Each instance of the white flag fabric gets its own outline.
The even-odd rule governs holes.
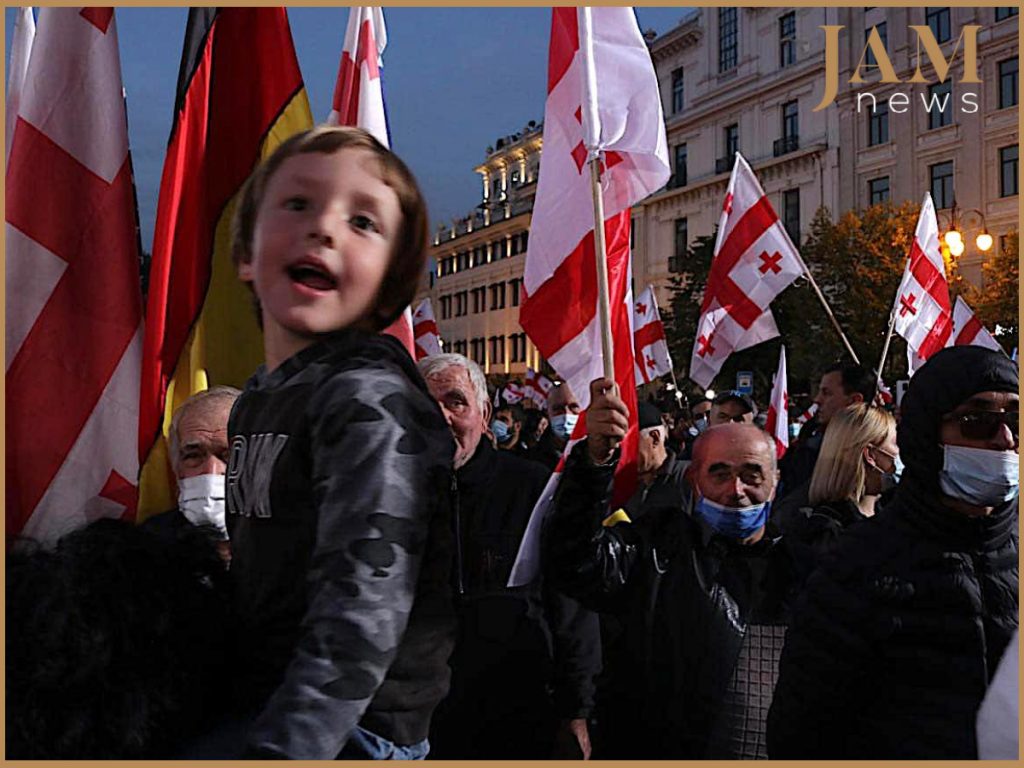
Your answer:
[[[1003,350],[999,343],[980,322],[969,306],[961,296],[957,296],[953,311],[953,323],[954,345],[976,345],[1002,352]]]
[[[355,125],[368,131],[385,146],[390,146],[381,78],[384,50],[387,44],[387,36],[382,7],[352,7],[350,10],[331,110],[326,122],[331,125]]]
[[[35,34],[35,22],[31,7],[18,8],[14,26],[8,70],[8,85],[6,103],[6,136],[5,157],[9,157],[11,144],[20,103],[20,99],[26,75]]]
[[[667,344],[665,332],[652,285],[649,285],[634,303],[634,339],[635,361],[635,380],[638,387],[660,376],[672,373],[672,363]]]
[[[922,204],[909,259],[892,310],[895,314],[894,330],[907,341],[908,367],[911,376],[932,355],[952,342],[953,330],[952,313],[944,262],[940,248],[938,228],[934,205],[930,194],[926,193]]]
[[[789,404],[785,348],[783,344],[780,348],[780,355],[777,371],[774,379],[765,427],[765,431],[774,438],[776,447],[777,457],[781,459],[789,445],[789,425],[788,402]]]
[[[45,543],[100,517],[134,518],[137,501],[138,445],[142,318],[134,196],[116,26],[113,8],[41,8],[12,138],[6,181],[6,420],[6,535],[24,534]]]
[[[525,396],[524,389],[518,382],[512,381],[507,384],[501,391],[501,398],[509,405],[517,404],[524,400]]]
[[[545,376],[528,367],[523,387],[522,396],[532,401],[541,409],[546,408],[548,395],[554,384]]]
[[[769,307],[771,301],[805,271],[801,257],[763,191],[747,161],[737,152],[721,214],[713,258],[706,285],[690,365],[689,377],[702,387],[708,388],[730,354],[778,336],[779,332]]]
[[[415,356],[417,360],[430,355],[442,353],[440,338],[431,303],[429,298],[425,298],[418,306],[413,316],[413,334],[415,341]]]
[[[664,186],[671,174],[657,76],[631,7],[570,8],[555,7],[552,16],[542,158],[524,273],[524,299],[519,322],[541,353],[568,383],[582,407],[589,405],[589,382],[603,375],[600,325],[597,310],[597,273],[594,232],[594,202],[588,158],[601,157],[600,191],[604,206],[604,228],[615,378],[630,415],[630,428],[622,444],[612,497],[613,505],[625,502],[636,486],[637,408],[634,381],[631,276],[629,245],[630,206]],[[510,577],[509,586],[525,585],[539,574],[539,534],[551,497],[547,490],[533,511]],[[581,418],[573,437],[581,437],[586,427]],[[548,487],[557,484],[557,471]]]

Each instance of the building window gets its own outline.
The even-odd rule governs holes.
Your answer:
[[[510,256],[518,255],[520,242],[518,236],[513,236],[509,241],[509,252]]]
[[[890,200],[889,176],[869,180],[868,184],[869,188],[869,204],[874,205],[887,202]]]
[[[509,281],[509,294],[511,294],[512,300],[512,306],[519,306],[519,287],[522,283],[522,278],[514,278]]]
[[[735,154],[739,149],[739,137],[738,124],[734,123],[725,127],[724,132],[725,156],[732,164]]]
[[[953,122],[953,109],[951,88],[952,80],[948,79],[944,82],[934,84],[928,87],[928,129],[934,129],[949,125]]]
[[[451,315],[451,296],[445,295],[440,298],[441,310],[441,319],[449,319]]]
[[[523,254],[527,251],[528,243],[528,231],[525,231],[520,234],[520,250]]]
[[[682,111],[684,98],[684,69],[682,67],[672,70],[672,88],[671,92],[672,96],[671,109],[671,114],[676,114]]]
[[[875,146],[889,142],[889,115],[888,102],[884,100],[881,103],[876,105],[869,114],[869,146]]]
[[[490,345],[490,365],[503,365],[505,361],[505,340],[504,336],[494,336],[489,339]]]
[[[929,26],[937,42],[942,43],[947,41],[951,38],[950,9],[947,7],[940,8],[936,7],[927,7],[925,16],[927,26]]]
[[[514,334],[509,337],[511,349],[510,350],[510,362],[514,363],[526,361],[526,337],[524,333]]]
[[[794,64],[796,60],[796,25],[795,12],[789,12],[780,17],[779,22],[779,66],[782,68]]]
[[[456,305],[455,310],[455,316],[458,317],[465,316],[468,312],[468,291],[462,291],[455,294]]]
[[[998,66],[999,76],[999,109],[1016,106],[1018,102],[1018,75],[1019,61],[1017,57],[999,62]]]
[[[465,270],[469,268],[469,254],[466,250],[462,252],[458,253],[457,257],[458,265],[458,271]]]
[[[781,138],[775,141],[773,147],[773,154],[777,157],[795,151],[799,145],[799,121],[798,102],[795,100],[784,103],[781,108],[781,128],[782,134]]]
[[[954,199],[953,174],[954,170],[952,160],[929,166],[930,182],[930,190],[936,209],[945,209],[951,207]]]
[[[737,63],[738,39],[738,25],[737,8],[733,7],[729,8],[724,7],[718,9],[719,63],[719,73],[728,71],[736,67]]]
[[[995,7],[995,21],[998,22],[1018,15],[1019,9],[1016,7]]]
[[[878,63],[873,50],[866,47],[867,39],[869,38],[872,28],[865,29],[865,42],[864,69],[877,67]],[[881,22],[872,27],[878,31],[879,38],[883,46],[887,48],[887,22]]]
[[[674,240],[674,246],[673,255],[669,260],[669,270],[672,272],[682,272],[682,265],[685,259],[688,248],[688,221],[686,217],[675,219]]]
[[[800,198],[799,189],[791,189],[783,192],[783,225],[793,243],[798,245],[800,241]]]
[[[485,338],[479,337],[471,340],[470,346],[471,350],[470,357],[477,363],[482,366],[484,366],[486,353],[485,344]]]
[[[672,186],[676,188],[686,186],[687,182],[687,143],[676,145],[674,153],[675,169],[672,181]]]
[[[464,356],[466,355],[467,345],[465,340],[454,341],[454,350],[455,352]]]
[[[1000,191],[1000,196],[1003,197],[1013,196],[1018,194],[1018,145],[1004,147],[999,149],[1000,157],[1001,176]]]
[[[492,310],[504,309],[506,304],[505,282],[490,285],[491,297],[491,304],[490,309]]]

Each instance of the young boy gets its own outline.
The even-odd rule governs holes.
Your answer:
[[[252,286],[262,323],[266,362],[249,381],[231,414],[227,503],[240,634],[237,643],[241,704],[255,717],[247,732],[247,756],[261,758],[424,757],[431,712],[447,691],[453,626],[450,584],[451,542],[448,491],[454,447],[450,432],[410,358],[397,341],[377,333],[395,319],[411,299],[425,262],[426,208],[413,176],[399,159],[361,129],[321,127],[288,139],[254,173],[244,187],[235,222],[234,256],[240,278]]]

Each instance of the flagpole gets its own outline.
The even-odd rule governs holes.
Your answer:
[[[879,381],[882,381],[882,372],[889,348],[896,320],[896,308],[895,301],[891,308],[888,329],[883,346],[881,355],[876,373]]]
[[[601,339],[604,378],[615,380],[614,356],[610,317],[610,306],[607,273],[607,258],[604,223],[605,219],[600,180],[601,175],[600,118],[597,100],[597,79],[594,59],[591,9],[587,7],[578,8],[579,36],[583,80],[582,91],[584,96],[581,114],[585,148],[587,149],[591,174],[591,187],[594,209],[594,236],[598,299],[598,316]]]
[[[798,249],[794,246],[794,252],[799,260],[805,276],[808,280],[825,310],[827,315],[834,327],[847,351],[853,360],[855,364],[860,365],[860,361],[823,294],[810,271],[806,263],[800,254]]]

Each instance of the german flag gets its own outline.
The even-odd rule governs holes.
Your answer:
[[[139,435],[141,477],[138,521],[176,506],[176,494],[165,442],[172,412],[191,394],[217,384],[241,386],[263,360],[262,335],[258,327],[248,289],[238,280],[230,258],[231,220],[240,188],[256,165],[290,135],[312,126],[312,118],[284,8],[192,8],[189,13],[178,82],[174,120],[162,176],[151,262],[143,354]]]

